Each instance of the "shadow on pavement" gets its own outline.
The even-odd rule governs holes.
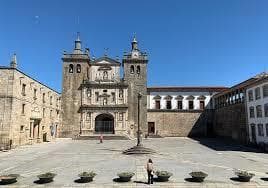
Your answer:
[[[229,140],[222,138],[192,138],[192,139],[197,141],[201,144],[207,147],[217,151],[235,151],[250,152],[261,153],[265,153],[261,151],[260,150],[242,145],[232,140],[228,139]]]

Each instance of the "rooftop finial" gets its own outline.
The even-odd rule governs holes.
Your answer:
[[[80,41],[80,32],[77,32],[77,37],[76,41]]]
[[[74,52],[75,54],[79,54],[82,53],[81,45],[80,36],[80,32],[77,32],[77,39],[75,41],[75,47]]]
[[[10,67],[13,68],[17,68],[17,62],[16,53],[14,53],[11,60]]]
[[[138,50],[138,43],[136,39],[136,34],[134,34],[134,37],[132,43],[132,50]]]

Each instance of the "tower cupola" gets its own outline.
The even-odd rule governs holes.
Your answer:
[[[11,68],[17,68],[17,62],[16,53],[14,53],[11,60],[10,65]]]
[[[138,51],[138,43],[136,39],[136,36],[134,36],[133,40],[131,44],[132,44],[132,51]]]
[[[75,43],[74,54],[81,54],[82,52],[81,42],[80,38],[80,34],[78,31],[77,36],[77,40],[76,38]]]

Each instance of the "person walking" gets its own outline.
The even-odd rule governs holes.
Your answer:
[[[151,159],[149,159],[147,163],[146,168],[148,176],[148,184],[153,184],[153,171],[154,173],[153,168],[153,163]]]

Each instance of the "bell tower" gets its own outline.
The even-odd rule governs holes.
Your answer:
[[[123,56],[124,79],[128,85],[128,117],[130,125],[134,127],[135,134],[137,131],[137,126],[139,122],[141,129],[143,136],[148,133],[147,132],[147,76],[147,66],[148,60],[146,52],[141,52],[138,47],[138,42],[135,36],[131,43],[131,51]]]
[[[63,63],[63,70],[62,93],[62,108],[63,112],[62,119],[62,127],[60,130],[60,137],[73,137],[80,134],[81,128],[80,129],[81,123],[81,117],[79,111],[81,104],[81,92],[79,89],[80,85],[84,82],[82,81],[89,77],[90,60],[89,51],[87,48],[83,53],[82,48],[82,43],[80,39],[79,32],[74,44],[74,48],[73,52],[69,53],[64,51],[62,59]]]

